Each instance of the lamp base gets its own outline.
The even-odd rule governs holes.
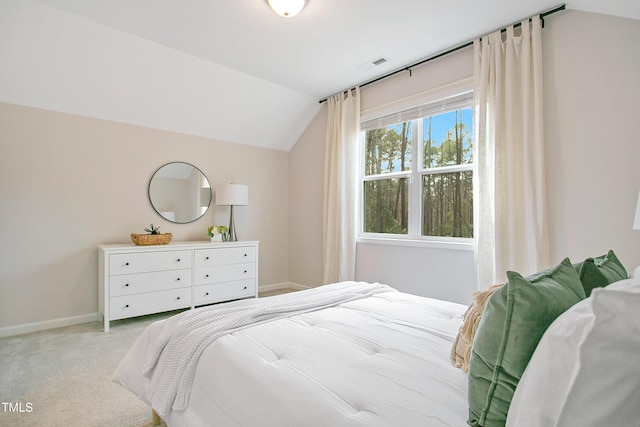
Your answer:
[[[230,212],[229,233],[229,240],[227,240],[231,242],[235,242],[237,241],[237,237],[234,220],[234,207],[232,204],[230,207]]]

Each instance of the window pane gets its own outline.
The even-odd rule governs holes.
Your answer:
[[[397,178],[395,179],[386,179],[364,182],[364,211],[365,223],[364,232],[373,233],[408,234],[408,178]]]
[[[389,126],[368,131],[365,134],[365,175],[374,175],[395,172],[406,171],[411,169],[411,139],[412,127],[410,121],[398,124]]]
[[[422,235],[427,236],[462,237],[467,238],[473,238],[473,222],[472,171],[423,175],[422,201],[423,207]]]
[[[462,110],[454,111],[423,118],[424,128],[423,132],[424,154],[423,168],[431,168],[462,164],[472,164],[472,108],[467,108]]]

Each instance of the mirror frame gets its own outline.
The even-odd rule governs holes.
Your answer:
[[[186,162],[179,161],[175,162],[170,162],[163,165],[156,170],[152,175],[149,181],[147,194],[149,201],[155,212],[167,221],[177,224],[187,224],[196,221],[204,216],[211,206],[212,196],[211,183],[205,174],[198,167]],[[156,176],[166,167],[179,164],[188,166],[192,168],[192,173],[197,171],[200,175],[200,179],[206,181],[208,188],[206,187],[199,187],[200,190],[207,188],[209,201],[205,209],[197,215],[190,216],[181,220],[178,218],[171,219],[162,214],[163,210],[159,208],[159,202],[156,197],[155,204],[152,195],[152,187],[155,179],[158,179],[162,177]],[[197,209],[205,207],[196,204],[195,209]],[[189,202],[197,203],[200,199],[193,201],[189,200]]]

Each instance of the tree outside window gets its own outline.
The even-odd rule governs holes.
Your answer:
[[[363,233],[368,234],[401,235],[416,237],[473,238],[473,178],[472,109],[467,107],[393,124],[388,124],[363,131],[364,161],[363,186]]]

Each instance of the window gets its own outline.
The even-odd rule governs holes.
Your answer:
[[[362,190],[362,230],[365,236],[403,236],[425,238],[473,238],[473,190],[472,93],[467,93],[362,123],[363,159]]]

